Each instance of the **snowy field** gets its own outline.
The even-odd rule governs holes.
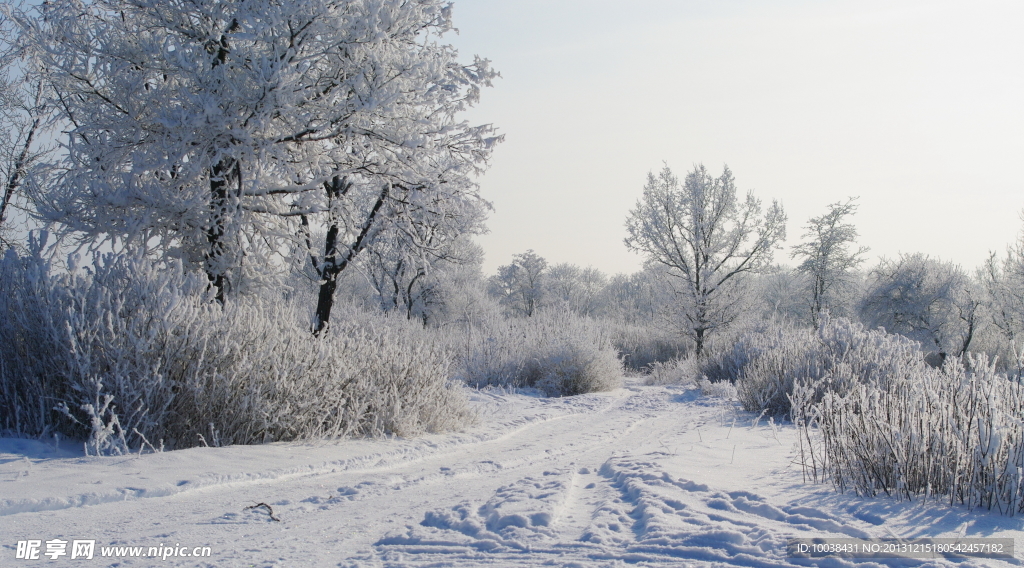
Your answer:
[[[787,558],[787,541],[807,537],[1014,537],[1018,550],[1024,547],[1023,520],[919,501],[909,503],[834,494],[830,486],[804,484],[797,460],[795,429],[779,427],[739,410],[734,404],[679,387],[652,387],[629,382],[614,392],[551,399],[494,391],[473,392],[480,423],[460,433],[419,438],[196,449],[122,457],[83,457],[78,449],[10,438],[0,441],[0,565],[219,566],[791,566],[959,565],[964,566],[1018,566],[1019,560],[926,561],[905,559],[808,561]],[[17,541],[45,540],[96,540],[94,559],[48,558],[17,560]],[[209,547],[209,558],[132,558],[130,547],[185,547]],[[122,554],[102,558],[101,549]]]

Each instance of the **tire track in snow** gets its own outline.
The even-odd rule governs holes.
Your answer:
[[[131,500],[168,497],[181,494],[242,489],[247,486],[254,486],[347,472],[355,474],[368,474],[416,464],[430,459],[442,459],[492,444],[498,444],[513,437],[524,436],[533,428],[580,414],[606,411],[622,400],[623,395],[607,400],[599,396],[593,396],[587,401],[572,405],[563,404],[565,399],[538,399],[534,407],[525,409],[533,413],[515,416],[509,421],[492,423],[479,432],[430,436],[425,439],[394,440],[398,448],[293,467],[255,471],[225,471],[201,475],[158,486],[146,486],[133,475],[129,484],[97,489],[93,485],[88,492],[38,498],[8,498],[0,500],[0,517],[19,513],[49,511],[122,502]],[[152,455],[142,456],[76,458],[81,464],[80,478],[96,478],[90,483],[99,484],[109,480],[109,466],[112,460],[154,459]],[[195,448],[157,455],[171,461],[192,451],[209,449]],[[62,484],[42,480],[42,484],[58,487]],[[335,443],[342,446],[352,441],[343,440]],[[330,451],[330,447],[324,443],[321,448]],[[45,478],[45,471],[34,474]]]
[[[599,542],[587,542],[585,532],[597,516],[610,510],[609,503],[619,493],[611,488],[612,480],[596,474],[603,464],[624,452],[623,448],[657,447],[666,435],[684,433],[697,418],[707,419],[718,409],[697,407],[696,413],[673,417],[681,408],[667,399],[663,391],[639,389],[614,410],[620,416],[580,417],[581,425],[600,422],[602,426],[593,433],[563,432],[571,449],[561,457],[561,463],[568,463],[569,468],[559,472],[558,497],[554,498],[547,492],[537,495],[525,490],[537,481],[535,477],[521,476],[496,490],[486,502],[464,500],[451,508],[428,511],[420,524],[392,534],[376,542],[382,558],[400,554],[415,565],[439,561],[443,558],[477,563],[496,559],[502,557],[501,562],[521,563],[523,551],[528,550],[535,556],[579,554],[584,550],[590,550],[582,559],[596,560],[605,553]],[[531,514],[521,513],[518,522],[507,525],[488,522],[489,515],[507,501],[515,502],[518,510],[533,510]],[[553,518],[555,522],[531,523],[535,515],[544,519]]]
[[[615,444],[619,437],[634,432],[650,419],[637,415],[637,408],[655,406],[658,398],[643,390],[622,390],[567,399],[531,399],[514,396],[509,412],[511,419],[501,417],[463,434],[431,437],[408,442],[422,450],[391,449],[405,441],[350,441],[338,445],[367,446],[377,450],[331,463],[348,467],[331,469],[306,465],[285,469],[238,467],[229,475],[203,487],[186,487],[161,498],[144,498],[145,495],[122,496],[94,507],[66,507],[6,516],[11,522],[18,518],[18,534],[27,537],[62,526],[62,532],[53,537],[96,536],[100,542],[133,543],[174,541],[207,543],[219,552],[219,563],[251,562],[252,549],[238,549],[238,542],[263,542],[262,549],[277,550],[286,556],[300,554],[312,535],[322,534],[323,548],[335,559],[350,557],[356,550],[371,551],[371,545],[385,535],[387,526],[418,523],[441,503],[455,505],[469,496],[493,494],[502,487],[577,459],[579,453]],[[146,464],[165,462],[180,452],[138,457],[79,460],[87,467],[98,463],[108,475],[111,462],[131,465],[140,489],[145,489]],[[230,458],[234,453],[293,450],[299,458],[311,449],[301,445],[279,445],[277,448],[204,448],[201,451],[212,457]],[[265,516],[240,508],[260,501],[271,505],[282,523],[268,522]],[[174,515],[181,528],[169,531],[153,518],[153,511],[177,511]],[[334,447],[313,448],[314,451],[332,451]],[[195,456],[183,461],[195,467]],[[122,535],[134,534],[135,538],[126,542]],[[598,465],[604,458],[592,458]]]
[[[707,567],[811,565],[788,562],[777,547],[791,536],[879,535],[884,527],[841,511],[845,497],[807,502],[792,498],[826,490],[771,494],[776,486],[753,479],[755,490],[734,475],[749,447],[751,456],[786,462],[789,449],[763,428],[755,432],[729,426],[731,408],[674,387],[633,387],[610,393],[552,400],[476,395],[479,405],[487,405],[487,421],[465,433],[411,440],[355,441],[317,447],[284,444],[271,449],[278,461],[250,468],[261,447],[205,449],[203,456],[250,456],[230,474],[265,477],[183,491],[161,498],[130,497],[124,502],[0,517],[0,531],[11,538],[96,538],[98,542],[155,545],[161,542],[199,543],[213,547],[216,565],[406,567],[425,566],[621,566],[625,564]],[[309,465],[308,451],[321,456],[343,450],[342,458],[320,460],[345,466],[328,468]],[[133,470],[174,457],[175,452],[125,461]],[[271,521],[263,512],[242,509],[256,502],[268,502],[282,522]],[[878,566],[871,562],[837,560],[818,563],[838,568]],[[281,468],[282,458],[294,453],[298,466]],[[161,565],[194,566],[191,562],[169,559]],[[124,487],[150,488],[141,481]],[[146,566],[126,559],[122,566]],[[207,466],[193,457],[185,463]],[[772,469],[755,468],[766,476]]]
[[[708,441],[690,446],[713,456],[723,453],[737,421],[730,423],[720,408],[704,404],[688,404],[693,399],[674,397],[678,405],[653,404],[640,394],[622,402],[623,419],[607,417],[605,433],[626,425],[603,444],[583,445],[578,434],[567,435],[578,446],[561,459],[572,467],[557,472],[557,482],[543,484],[525,468],[484,499],[466,499],[451,507],[430,509],[419,523],[393,532],[375,542],[373,551],[351,559],[351,566],[379,565],[395,568],[438,565],[561,566],[619,566],[623,563],[650,565],[781,567],[816,565],[837,568],[877,568],[883,565],[872,559],[821,559],[811,562],[786,557],[786,544],[792,538],[821,536],[867,538],[880,535],[869,530],[874,524],[855,518],[840,519],[824,510],[798,505],[777,505],[762,495],[733,487],[722,489],[673,475],[665,464],[678,457],[669,447],[681,446],[701,426]],[[890,559],[884,566],[984,566],[979,563]],[[590,468],[595,462],[600,464],[598,475]],[[495,515],[499,511],[515,511],[509,515]],[[711,440],[712,432],[725,438]]]
[[[433,513],[433,519],[444,518],[459,526],[485,526],[493,511],[481,510],[488,502],[486,495],[495,495],[506,486],[526,486],[536,478],[551,478],[552,471],[573,472],[568,479],[575,475],[575,467],[582,462],[592,463],[594,471],[609,456],[609,448],[617,447],[622,437],[643,430],[643,426],[672,409],[661,395],[653,394],[646,389],[620,390],[610,402],[588,412],[573,414],[560,421],[538,424],[524,436],[506,436],[485,448],[466,448],[427,460],[388,469],[386,474],[402,481],[396,485],[377,479],[365,480],[356,472],[343,472],[322,478],[346,484],[339,488],[346,496],[329,504],[324,497],[312,498],[303,514],[314,514],[313,507],[330,509],[331,514],[341,514],[358,509],[360,502],[380,506],[375,514],[417,526]],[[566,482],[550,496],[551,500],[530,514],[540,518],[551,517],[546,526],[557,526],[563,518],[559,512],[571,496],[572,482]],[[346,549],[367,549],[383,535],[347,535],[344,545]],[[394,503],[395,491],[411,494],[429,492],[430,498],[424,501]],[[469,543],[470,548],[493,547],[493,542],[501,542],[492,535]],[[447,551],[452,542],[438,541],[431,545]],[[466,500],[467,484],[472,486],[472,494],[481,497]],[[640,408],[651,410],[646,416],[637,416]],[[439,511],[438,504],[450,504]],[[403,550],[408,554],[411,540]]]

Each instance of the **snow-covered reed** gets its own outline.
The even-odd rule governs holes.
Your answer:
[[[549,396],[567,396],[616,388],[621,384],[623,369],[606,331],[597,321],[565,311],[547,311],[528,318],[489,318],[467,329],[464,337],[454,340],[453,344],[461,348],[459,376],[473,386],[492,385],[539,388]]]
[[[794,419],[801,430],[801,446],[806,474],[817,480],[830,480],[839,491],[851,490],[866,496],[885,494],[902,500],[920,496],[940,496],[972,508],[995,509],[1005,514],[1024,513],[1024,385],[996,371],[996,367],[983,356],[970,355],[967,368],[957,359],[949,358],[941,370],[917,364],[894,369],[883,381],[858,381],[845,393],[828,391],[818,397],[820,388],[808,381],[799,383],[792,398]]]
[[[52,431],[89,440],[92,451],[118,452],[147,443],[179,448],[200,445],[243,444],[352,435],[412,434],[456,428],[471,418],[462,389],[451,381],[453,355],[419,326],[399,319],[357,313],[337,314],[328,334],[318,339],[309,332],[309,313],[280,297],[238,297],[222,308],[203,295],[207,282],[174,264],[158,266],[138,258],[109,255],[96,258],[92,267],[57,275],[40,256],[19,258],[11,252],[0,264],[0,405],[0,429],[23,435],[49,435]]]
[[[1006,377],[984,355],[969,355],[965,364],[956,358],[948,358],[940,370],[926,365],[919,343],[880,330],[869,330],[848,320],[825,318],[816,330],[799,329],[775,324],[743,336],[732,348],[704,366],[710,370],[734,378],[738,397],[746,410],[771,414],[788,413],[801,432],[800,454],[806,476],[816,481],[830,480],[838,490],[872,496],[883,494],[902,499],[924,496],[941,496],[953,502],[1011,513],[1024,512],[1024,388],[1018,376]]]

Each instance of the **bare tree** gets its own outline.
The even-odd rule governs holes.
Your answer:
[[[805,227],[806,231],[803,236],[809,240],[793,247],[792,257],[804,259],[796,269],[809,277],[809,305],[812,325],[817,326],[821,312],[837,307],[837,297],[843,292],[848,292],[854,281],[852,271],[864,261],[863,255],[868,251],[868,247],[860,247],[855,250],[850,249],[858,235],[856,228],[843,220],[856,213],[857,205],[853,202],[857,199],[852,197],[845,202],[830,203],[828,213],[810,219]]]
[[[450,239],[436,238],[430,249],[424,250],[410,245],[402,235],[393,232],[387,239],[368,250],[360,266],[374,291],[380,307],[385,312],[399,311],[409,319],[418,319],[425,325],[439,319],[453,296],[460,291],[452,289],[462,284],[468,274],[477,275],[482,262],[483,250],[466,236],[458,235]]]
[[[672,302],[671,292],[666,292],[663,271],[656,267],[648,267],[631,275],[617,274],[610,278],[608,282],[602,290],[598,301],[601,314],[629,324],[647,324],[661,319],[665,314],[664,307]]]
[[[805,303],[801,301],[801,292],[808,287],[808,277],[795,269],[776,265],[766,270],[760,274],[754,283],[755,294],[759,302],[762,316],[772,319],[782,319],[802,324],[809,323],[808,314],[805,309]]]
[[[680,309],[686,324],[686,333],[692,337],[697,355],[701,356],[709,335],[733,322],[738,314],[738,281],[742,275],[762,270],[770,265],[774,251],[785,237],[786,215],[776,201],[762,214],[761,202],[749,192],[744,200],[739,200],[733,176],[727,165],[719,178],[713,178],[701,164],[686,175],[682,186],[666,165],[659,175],[649,174],[642,198],[628,216],[626,226],[628,235],[624,242],[629,249],[646,255],[649,261],[663,266],[676,283]]]

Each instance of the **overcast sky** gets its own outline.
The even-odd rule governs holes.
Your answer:
[[[668,164],[680,178],[696,163],[704,163],[716,176],[727,163],[741,191],[752,190],[765,202],[780,200],[789,217],[788,241],[775,260],[792,264],[788,248],[800,241],[807,218],[824,213],[828,204],[860,195],[860,211],[853,220],[871,251],[869,263],[904,252],[922,252],[974,268],[993,250],[1003,251],[1020,233],[1024,194],[1024,5],[1018,1],[747,1],[455,0],[454,20],[461,34],[447,36],[467,62],[475,53],[490,59],[502,76],[467,116],[473,123],[493,122],[506,136],[481,182],[482,194],[495,205],[487,235],[478,240],[485,247],[487,273],[529,248],[551,261],[591,265],[609,273],[636,271],[642,259],[623,247],[625,217],[641,195],[647,173]]]

